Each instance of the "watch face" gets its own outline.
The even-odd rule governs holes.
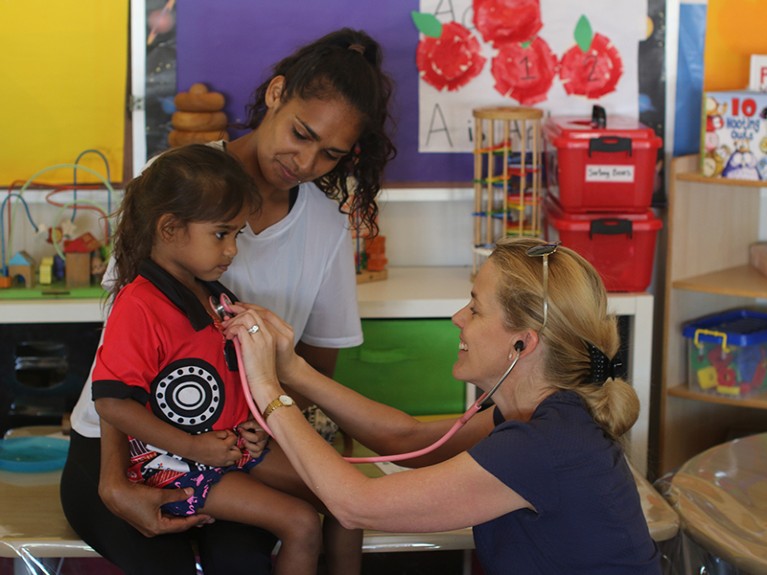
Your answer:
[[[289,396],[285,395],[280,395],[279,399],[282,404],[286,406],[289,406],[294,404],[294,400]]]

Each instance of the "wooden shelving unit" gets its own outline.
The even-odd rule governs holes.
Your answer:
[[[767,278],[748,265],[748,250],[750,243],[767,238],[767,183],[706,178],[699,175],[697,156],[676,158],[672,164],[669,194],[666,288],[663,339],[662,383],[660,405],[660,452],[659,471],[663,473],[673,470],[695,454],[744,432],[767,430],[767,393],[736,399],[694,391],[688,387],[687,361],[688,341],[682,335],[682,324],[708,314],[741,307],[764,308],[767,300]]]

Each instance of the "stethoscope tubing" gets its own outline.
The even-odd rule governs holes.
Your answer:
[[[428,454],[442,446],[450,439],[475,415],[487,404],[511,372],[522,354],[520,350],[516,350],[516,355],[509,366],[496,383],[490,390],[482,394],[451,427],[441,438],[428,446],[421,449],[399,454],[383,455],[364,457],[343,457],[345,461],[356,464],[367,463],[394,462],[412,459]],[[246,402],[257,423],[271,438],[275,436],[266,423],[261,413],[253,400],[242,359],[241,344],[235,336],[234,341],[240,378]],[[209,301],[215,312],[223,318],[233,313],[230,306],[231,303],[226,295],[222,293],[219,306],[212,297]]]

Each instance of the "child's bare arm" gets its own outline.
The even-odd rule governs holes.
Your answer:
[[[133,399],[101,398],[95,401],[96,409],[100,417],[119,430],[142,441],[172,453],[206,465],[219,466],[231,465],[240,459],[241,453],[236,445],[237,437],[232,431],[226,430],[213,431],[197,435],[192,435],[173,426],[159,419]]]

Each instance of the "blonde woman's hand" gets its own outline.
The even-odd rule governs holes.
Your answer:
[[[236,315],[222,322],[223,333],[227,339],[235,339],[239,342],[241,359],[245,372],[250,390],[256,403],[261,410],[266,404],[282,392],[277,378],[275,342],[267,322],[263,319],[255,306],[244,307],[238,304],[232,308]]]
[[[266,308],[255,305],[239,302],[231,307],[236,312],[254,311],[268,328],[273,339],[277,356],[277,374],[281,380],[287,380],[300,363],[301,359],[295,352],[295,337],[293,327],[276,314]]]

